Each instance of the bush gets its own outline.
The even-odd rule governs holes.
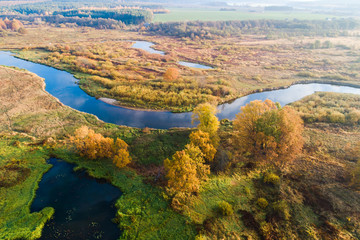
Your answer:
[[[220,201],[218,205],[218,209],[221,215],[226,216],[228,216],[233,215],[233,210],[232,205],[225,201]]]
[[[258,198],[257,203],[257,204],[260,208],[264,209],[269,205],[268,201],[264,198]]]
[[[341,113],[337,111],[333,111],[335,112],[331,112],[328,116],[328,118],[331,123],[345,123],[345,118],[344,114]]]
[[[271,184],[276,185],[280,183],[280,177],[277,175],[271,172],[266,172],[264,175],[264,180],[263,178],[264,183],[268,183]]]
[[[291,215],[290,214],[290,210],[288,205],[286,201],[282,200],[275,202],[272,207],[275,215],[276,215],[280,218],[284,220],[289,220]]]

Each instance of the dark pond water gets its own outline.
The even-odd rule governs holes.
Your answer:
[[[121,194],[120,190],[107,183],[101,183],[97,180],[88,176],[85,172],[74,172],[73,167],[75,166],[60,160],[52,158],[49,161],[53,166],[43,177],[36,192],[36,197],[31,207],[31,212],[39,211],[48,206],[53,207],[55,211],[53,218],[45,226],[43,230],[41,239],[45,240],[56,239],[66,240],[83,239],[93,240],[97,239],[106,240],[111,240],[118,239],[121,233],[117,225],[111,221],[115,216],[116,210],[114,206],[115,200],[119,198]]]
[[[135,42],[132,46],[132,48],[136,48],[141,49],[150,53],[155,54],[165,55],[165,52],[153,49],[152,47],[154,44],[155,43],[144,41],[135,41]],[[205,69],[205,70],[209,69],[213,69],[212,67],[196,63],[194,63],[183,61],[179,61],[178,64],[184,66],[194,68]]]
[[[113,106],[88,95],[76,84],[77,80],[69,73],[39,64],[30,62],[13,57],[9,52],[0,52],[0,65],[14,66],[28,70],[45,79],[46,87],[46,91],[59,99],[62,103],[80,111],[90,113],[95,115],[100,119],[106,122],[140,128],[147,127],[165,129],[176,127],[194,127],[191,124],[191,113],[183,113],[157,112],[134,110]],[[360,94],[360,88],[341,86],[326,84],[296,84],[286,89],[276,90],[252,94],[240,98],[230,103],[223,104],[218,107],[219,111],[217,115],[219,119],[234,119],[236,114],[240,111],[240,107],[254,100],[261,100],[270,99],[275,102],[279,102],[282,106],[298,100],[317,91],[323,91]]]

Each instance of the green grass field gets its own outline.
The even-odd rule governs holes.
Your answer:
[[[201,8],[195,9],[177,8],[170,9],[170,14],[158,14],[154,15],[154,22],[161,22],[184,21],[194,21],[198,20],[205,21],[215,21],[238,20],[250,20],[267,19],[282,20],[286,19],[293,20],[291,19],[308,20],[324,20],[327,18],[332,18],[337,16],[331,15],[321,14],[317,14],[309,12],[286,12],[288,11],[280,12],[256,12],[234,11],[223,11],[212,9]]]

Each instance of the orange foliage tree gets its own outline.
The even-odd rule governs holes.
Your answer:
[[[115,142],[112,138],[105,137],[99,133],[95,133],[94,130],[90,129],[86,126],[82,126],[75,131],[75,135],[70,137],[70,141],[74,144],[76,148],[78,153],[82,156],[91,159],[112,158],[115,165],[120,168],[124,167],[131,162],[131,158],[128,151],[128,145],[122,139],[117,138]]]
[[[165,80],[170,81],[174,81],[178,78],[180,74],[179,75],[179,70],[177,68],[171,67],[167,69],[163,76]]]
[[[301,152],[303,145],[303,140],[302,136],[303,128],[303,122],[299,115],[290,107],[281,108],[281,106],[269,100],[262,101],[256,100],[241,108],[241,112],[237,114],[233,124],[234,124],[234,143],[241,154],[256,161],[263,162],[269,162],[278,167],[282,166],[285,162],[293,159]]]

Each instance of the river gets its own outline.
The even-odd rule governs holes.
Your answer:
[[[47,66],[31,62],[14,57],[8,52],[0,51],[0,65],[13,66],[30,71],[45,79],[46,86],[45,90],[57,98],[64,104],[80,111],[96,115],[100,119],[106,122],[133,127],[143,128],[146,127],[162,129],[167,129],[175,127],[194,127],[191,123],[191,112],[183,113],[174,113],[167,111],[160,112],[156,111],[148,111],[128,109],[111,105],[88,95],[78,86],[76,78],[70,73]],[[360,94],[360,88],[327,84],[312,83],[310,84],[296,84],[286,89],[275,90],[256,93],[241,97],[230,103],[226,103],[218,106],[219,113],[216,115],[220,119],[234,119],[236,114],[240,111],[240,107],[254,100],[262,100],[269,99],[275,102],[279,102],[282,106],[296,101],[317,91],[323,91]]]

